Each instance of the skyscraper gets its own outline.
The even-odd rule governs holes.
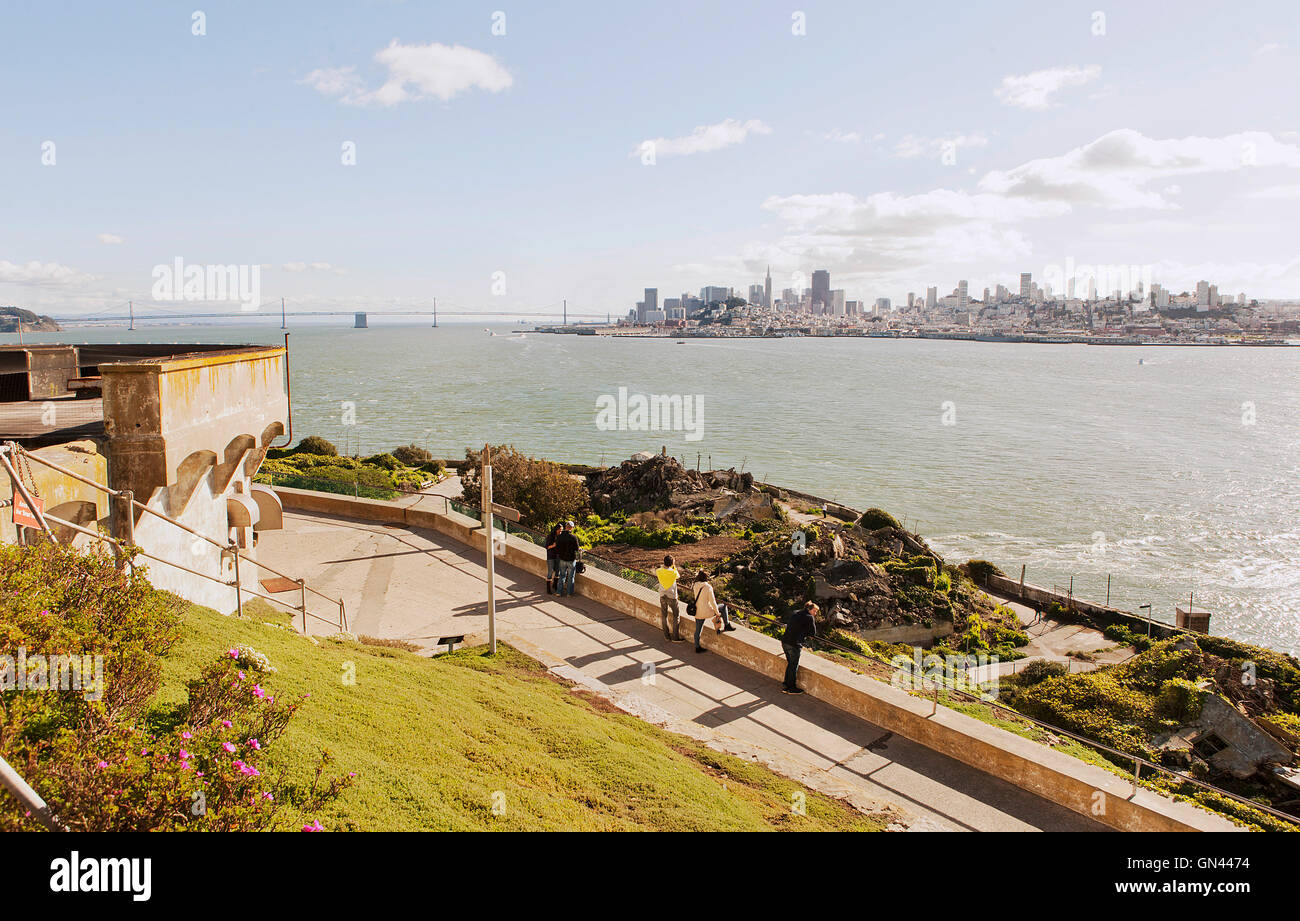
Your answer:
[[[769,265],[767,269],[764,287],[764,301],[763,306],[769,309],[773,307],[772,294],[772,279]]]
[[[937,287],[928,287],[926,295],[925,305],[927,309],[934,309],[937,305]]]
[[[968,290],[968,281],[963,279],[959,281],[956,293],[958,300],[958,309],[964,311],[968,308],[969,303]]]
[[[1020,278],[1020,297],[1027,298],[1031,297],[1032,291],[1032,273],[1021,273]]]
[[[830,276],[828,270],[815,270],[812,275],[812,313],[826,313],[830,303]]]

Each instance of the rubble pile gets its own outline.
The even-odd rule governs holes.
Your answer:
[[[653,511],[674,510],[686,516],[708,515],[720,518],[735,516],[754,518],[769,517],[773,514],[771,499],[754,485],[752,473],[739,473],[733,469],[703,472],[687,468],[674,458],[664,455],[652,455],[647,458],[632,458],[617,466],[588,474],[587,485],[593,510],[602,517],[617,512],[630,514]]]
[[[934,557],[917,537],[899,528],[885,527],[870,531],[828,519],[790,533],[777,534],[759,540],[725,560],[721,569],[727,581],[727,594],[744,600],[766,614],[781,617],[808,599],[818,602],[826,626],[860,633],[882,627],[964,621],[969,614],[986,612],[992,605]],[[909,554],[908,548],[919,548],[921,552]]]

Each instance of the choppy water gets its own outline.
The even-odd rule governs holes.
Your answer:
[[[514,327],[444,326],[375,326],[367,330],[297,326],[291,332],[295,433],[320,435],[366,453],[408,442],[429,443],[437,455],[461,455],[467,445],[508,442],[531,454],[584,462],[615,462],[639,450],[667,450],[694,463],[742,467],[757,476],[859,507],[880,506],[903,518],[954,561],[981,556],[1037,584],[1067,586],[1073,575],[1075,595],[1104,602],[1109,573],[1112,603],[1131,610],[1148,601],[1159,619],[1172,620],[1174,604],[1189,600],[1215,613],[1211,630],[1294,652],[1300,643],[1300,349],[1045,346],[910,340],[754,340],[720,341],[628,340],[534,334],[511,339]],[[633,393],[695,395],[704,401],[702,440],[688,443],[683,432],[600,431],[596,425],[597,399],[622,387]],[[65,341],[280,341],[278,329],[268,326],[80,330],[38,338]],[[343,403],[355,402],[357,426],[342,426]]]

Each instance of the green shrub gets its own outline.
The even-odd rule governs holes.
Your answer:
[[[573,477],[560,465],[541,459],[535,459],[515,450],[513,446],[501,445],[492,448],[493,486],[493,501],[520,511],[522,525],[544,530],[552,522],[565,519],[577,519],[588,506],[588,497],[585,485]],[[467,448],[462,477],[464,502],[476,506],[481,502],[481,452]]]
[[[337,447],[322,437],[313,435],[303,438],[294,450],[298,453],[333,456],[338,454]]]
[[[988,561],[980,559],[972,559],[965,564],[965,568],[971,579],[980,584],[984,584],[991,575],[1005,576],[1005,574],[999,567]]]
[[[404,465],[393,454],[387,453],[382,453],[362,459],[365,464],[382,468],[391,472],[402,469]]]
[[[392,452],[392,456],[404,465],[410,467],[419,467],[431,463],[434,459],[430,451],[415,444],[396,447]]]
[[[1066,675],[1069,669],[1065,664],[1040,659],[1031,662],[1018,672],[1018,682],[1024,686],[1033,686],[1047,679]]]
[[[1202,702],[1202,691],[1195,683],[1183,678],[1174,678],[1165,682],[1160,688],[1156,705],[1157,713],[1166,718],[1174,720],[1181,724],[1192,722],[1200,716]]]
[[[858,520],[857,524],[865,530],[872,531],[885,527],[900,528],[901,526],[897,519],[888,513],[878,508],[873,507],[866,510]]]

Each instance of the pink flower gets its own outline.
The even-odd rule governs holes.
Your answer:
[[[324,829],[319,820],[315,820],[312,825],[305,825],[301,828],[303,832],[314,832],[323,831]]]
[[[254,766],[244,763],[238,767],[241,773],[247,776],[260,776],[260,772]]]
[[[97,768],[103,769],[108,767],[108,763],[102,760],[97,763]]]
[[[229,720],[222,720],[221,724],[223,728],[231,728],[232,724]]]
[[[255,684],[253,690],[253,695],[259,698],[265,698],[266,692],[261,688],[259,684]]]
[[[196,777],[202,777],[204,776],[204,772],[196,772]]]
[[[181,761],[180,764],[184,770],[192,770],[193,768],[191,764],[187,761]]]
[[[238,679],[242,680],[246,678],[245,673],[242,669],[238,673]]]
[[[143,757],[148,755],[148,750],[146,749],[142,749],[140,753]]]
[[[179,756],[183,761],[191,757],[191,753],[184,749],[179,750]]]
[[[238,659],[238,650],[233,648],[228,651],[228,655],[233,659]]]
[[[233,744],[229,742],[225,742],[222,746],[224,750],[228,753],[235,753],[236,748]]]
[[[192,738],[191,732],[185,731],[181,735],[182,738],[187,740]]]
[[[259,741],[255,738],[248,740],[249,746],[255,750],[260,750],[262,746]]]
[[[358,776],[356,772],[349,772],[348,777],[353,777]]]
[[[273,796],[271,792],[268,791],[263,793],[263,798],[269,801],[273,801]]]

